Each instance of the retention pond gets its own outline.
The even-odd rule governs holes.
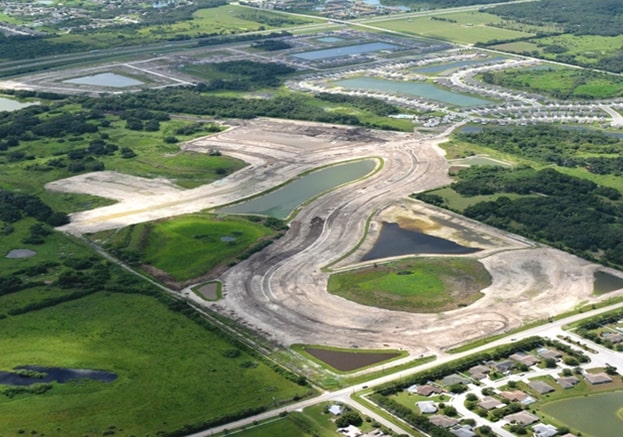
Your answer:
[[[463,246],[449,240],[415,231],[401,228],[398,224],[385,222],[382,227],[381,232],[375,244],[371,250],[363,256],[362,261],[366,261],[406,255],[427,254],[468,254],[476,252],[482,249]]]
[[[219,212],[231,214],[255,214],[271,216],[278,218],[285,219],[302,203],[322,193],[344,184],[352,182],[365,176],[375,169],[377,162],[373,159],[360,160],[328,167],[306,174],[278,189],[234,206],[223,208]]]
[[[116,374],[107,371],[83,369],[60,368],[37,366],[21,366],[15,368],[15,372],[0,372],[0,384],[18,386],[26,386],[38,383],[49,383],[54,382],[63,383],[77,379],[89,379],[104,382],[111,382],[118,378]]]

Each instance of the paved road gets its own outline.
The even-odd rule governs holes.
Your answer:
[[[623,371],[623,355],[590,342],[582,338],[578,338],[571,333],[562,330],[563,326],[610,310],[623,307],[623,302],[614,305],[574,315],[511,335],[462,353],[441,355],[436,361],[424,364],[418,367],[383,376],[360,384],[333,392],[326,392],[317,397],[300,402],[275,410],[193,434],[191,437],[203,437],[221,432],[225,429],[232,429],[251,424],[256,420],[264,420],[285,411],[296,411],[321,402],[343,402],[349,404],[398,433],[404,433],[405,431],[388,422],[351,397],[354,392],[363,390],[364,386],[371,388],[393,381],[405,378],[414,374],[487,349],[532,336],[539,336],[555,338],[560,334],[571,336],[584,343],[588,343],[599,353],[595,354],[586,352],[591,359],[590,367],[602,367],[606,362],[616,367],[619,371]],[[476,419],[479,423],[484,422],[463,407],[463,403],[460,397],[453,404],[462,415]],[[492,386],[498,387],[507,383],[509,379],[521,379],[520,375],[510,378],[504,378],[493,383]],[[503,431],[499,425],[491,424],[492,428],[500,435],[504,437],[510,437],[513,435]],[[533,375],[560,373],[560,369],[543,369]]]

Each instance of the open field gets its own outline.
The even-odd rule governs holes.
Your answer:
[[[47,435],[100,435],[112,426],[128,435],[142,435],[160,430],[172,430],[249,408],[272,405],[274,398],[279,402],[304,393],[305,389],[281,377],[261,362],[241,350],[237,357],[227,358],[223,353],[236,347],[179,313],[171,311],[152,297],[101,292],[65,304],[1,320],[0,325],[5,334],[0,341],[3,352],[0,358],[0,368],[6,370],[25,364],[108,370],[118,374],[117,380],[111,383],[90,382],[54,384],[51,390],[41,395],[19,395],[13,398],[0,397],[3,431],[17,432],[19,428]],[[228,397],[221,396],[226,390]]]
[[[395,18],[384,21],[374,21],[374,26],[390,30],[397,31],[464,44],[473,44],[479,42],[487,42],[493,40],[500,40],[529,37],[532,33],[491,26],[491,24],[499,24],[502,20],[495,15],[476,12],[460,12],[462,13],[444,14],[432,17],[428,16],[411,18]]]
[[[118,230],[113,233],[109,231],[91,236],[93,240],[100,241],[105,249],[119,254],[121,258],[134,262],[138,261],[153,275],[166,282],[182,282],[206,275],[218,268],[224,269],[227,264],[233,263],[258,244],[276,237],[279,231],[269,226],[272,222],[276,227],[282,223],[271,219],[259,219],[251,221],[241,217],[230,217],[222,218],[206,214],[194,214],[146,224],[139,224]]]
[[[393,262],[341,273],[334,274],[329,278],[328,291],[332,293],[365,305],[403,311],[420,312],[439,312],[469,305],[481,297],[480,291],[490,285],[490,279],[484,267],[476,259],[439,257],[437,258],[419,258]]]

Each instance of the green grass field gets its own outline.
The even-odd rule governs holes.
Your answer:
[[[623,94],[623,79],[617,76],[600,74],[588,71],[569,68],[556,68],[547,69],[530,69],[506,70],[489,74],[497,85],[531,92],[534,91],[557,98],[590,99],[603,99],[619,97]]]
[[[475,12],[463,12],[452,14],[441,14],[436,17],[442,20],[432,20],[430,16],[411,18],[389,19],[385,21],[375,21],[374,26],[385,29],[460,43],[471,44],[478,42],[487,42],[493,40],[504,40],[531,36],[531,33],[491,26],[502,21],[497,15]]]
[[[153,223],[139,224],[118,231],[95,234],[92,239],[101,240],[104,248],[114,251],[131,252],[137,254],[142,262],[153,266],[169,275],[178,281],[188,280],[205,274],[217,267],[235,261],[240,254],[248,250],[260,240],[269,239],[275,237],[275,231],[264,224],[266,219],[261,222],[255,222],[236,216],[221,218],[207,214],[195,214],[173,218]]]
[[[171,430],[249,408],[270,405],[305,393],[306,389],[286,380],[262,363],[242,351],[238,357],[227,358],[222,353],[235,347],[231,344],[182,315],[169,310],[152,297],[101,292],[50,308],[0,320],[0,329],[3,333],[0,343],[0,369],[9,370],[22,364],[107,370],[118,374],[118,379],[112,383],[92,382],[77,382],[53,385],[52,389],[41,395],[0,396],[2,431],[14,435],[21,429],[51,436],[100,435],[112,426],[123,435],[155,435],[158,431]]]
[[[332,275],[329,279],[328,291],[350,300],[366,305],[390,309],[417,312],[436,312],[467,305],[481,297],[480,291],[490,284],[491,279],[484,267],[476,260],[464,258],[440,257],[409,259]]]

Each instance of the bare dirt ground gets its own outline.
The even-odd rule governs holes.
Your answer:
[[[281,344],[303,343],[380,348],[384,347],[403,348],[415,354],[437,352],[459,343],[500,332],[533,320],[543,319],[598,298],[591,297],[594,265],[571,255],[527,241],[444,211],[407,199],[409,194],[441,186],[451,182],[447,175],[448,165],[438,144],[446,139],[444,135],[427,137],[411,134],[372,131],[310,123],[261,119],[241,122],[231,130],[185,144],[184,149],[207,152],[211,147],[246,161],[251,165],[220,181],[190,190],[182,190],[165,181],[144,179],[108,172],[65,179],[48,185],[50,189],[72,192],[82,192],[118,199],[118,204],[74,214],[64,231],[80,234],[212,208],[259,193],[313,168],[350,159],[375,156],[383,158],[384,164],[371,177],[337,189],[316,199],[301,210],[282,239],[221,275],[224,298],[216,303],[207,303],[191,292],[186,295],[199,305],[206,305],[261,332]],[[492,275],[492,285],[483,291],[485,296],[469,307],[438,314],[418,314],[385,310],[360,305],[326,293],[329,274],[323,267],[350,268],[371,246],[384,220],[485,249],[472,255],[480,259]],[[355,250],[365,234],[366,220],[372,216],[366,240]]]

